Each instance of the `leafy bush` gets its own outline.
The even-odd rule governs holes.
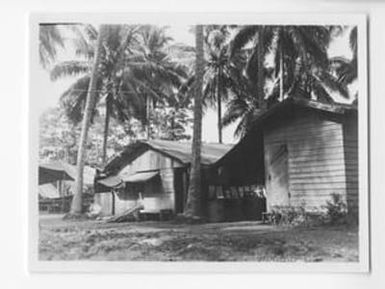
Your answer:
[[[290,206],[274,206],[270,212],[267,215],[266,221],[271,224],[277,225],[296,226],[304,226],[337,225],[356,224],[358,219],[354,216],[348,215],[346,202],[340,194],[333,193],[331,196],[331,200],[327,201],[325,206],[321,206],[321,210],[315,207],[310,210],[306,210],[304,204],[298,207]]]
[[[326,213],[327,223],[330,224],[334,225],[343,224],[347,223],[347,205],[340,194],[333,193],[331,196],[331,201],[327,201],[326,205],[323,207],[326,209]]]

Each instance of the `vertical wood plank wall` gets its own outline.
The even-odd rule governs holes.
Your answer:
[[[94,202],[97,204],[101,206],[101,214],[105,216],[111,215],[112,211],[112,195],[110,192],[106,192],[104,193],[99,193],[95,194],[94,198]]]
[[[284,117],[284,121],[277,122],[266,127],[264,131],[264,140],[265,148],[279,144],[286,144],[288,149],[289,163],[288,162],[289,179],[290,205],[297,206],[303,206],[309,210],[322,207],[330,199],[332,193],[339,193],[346,199],[346,184],[343,130],[343,125],[336,121],[327,118],[323,115],[310,111],[302,111],[289,119]],[[267,198],[268,208],[272,205],[281,205],[279,204],[269,204],[269,198]]]
[[[144,210],[147,212],[159,212],[160,210],[167,209],[174,210],[174,177],[173,168],[182,166],[180,163],[175,161],[170,158],[152,150],[148,150],[120,171],[119,175],[130,175],[138,172],[152,170],[160,170],[160,182],[155,183],[151,182],[146,184],[143,193],[143,200]],[[116,203],[115,212],[118,214],[136,205],[136,199],[122,199],[117,195],[115,199]]]
[[[349,212],[356,215],[358,214],[358,205],[359,201],[358,196],[359,196],[358,191],[359,186],[358,175],[359,170],[358,161],[358,121],[357,117],[352,115],[344,121],[344,142],[345,164],[346,183],[347,189],[347,201]]]

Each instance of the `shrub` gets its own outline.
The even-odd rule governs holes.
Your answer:
[[[267,222],[271,224],[277,225],[300,226],[309,226],[332,225],[340,225],[353,224],[357,223],[357,219],[353,216],[348,215],[347,210],[347,205],[343,198],[340,194],[333,193],[330,200],[326,202],[326,205],[319,208],[313,208],[310,210],[306,210],[304,204],[298,207],[288,206],[274,206],[268,215]]]
[[[333,193],[331,196],[331,200],[326,202],[326,205],[323,207],[326,209],[326,213],[327,223],[333,225],[344,224],[348,222],[347,213],[347,205],[340,194]]]

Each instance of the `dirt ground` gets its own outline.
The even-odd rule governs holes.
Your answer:
[[[342,262],[358,262],[358,235],[357,228],[337,227],[298,228],[279,227],[266,225],[256,222],[245,222],[185,225],[168,222],[145,222],[106,224],[99,221],[80,221],[62,220],[60,215],[44,215],[40,217],[39,256],[40,260],[116,260],[167,261],[276,261],[285,262],[294,261],[317,262],[329,261]]]

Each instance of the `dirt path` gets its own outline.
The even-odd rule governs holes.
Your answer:
[[[263,225],[257,222],[218,223],[214,224],[188,225],[175,224],[168,222],[152,222],[130,223],[107,224],[95,221],[63,221],[60,216],[42,216],[40,220],[39,256],[43,260],[75,260],[79,259],[100,260],[123,260],[176,261],[200,260],[213,261],[307,261],[311,262],[332,261],[358,261],[358,236],[356,228],[333,227],[329,228],[286,228]]]

